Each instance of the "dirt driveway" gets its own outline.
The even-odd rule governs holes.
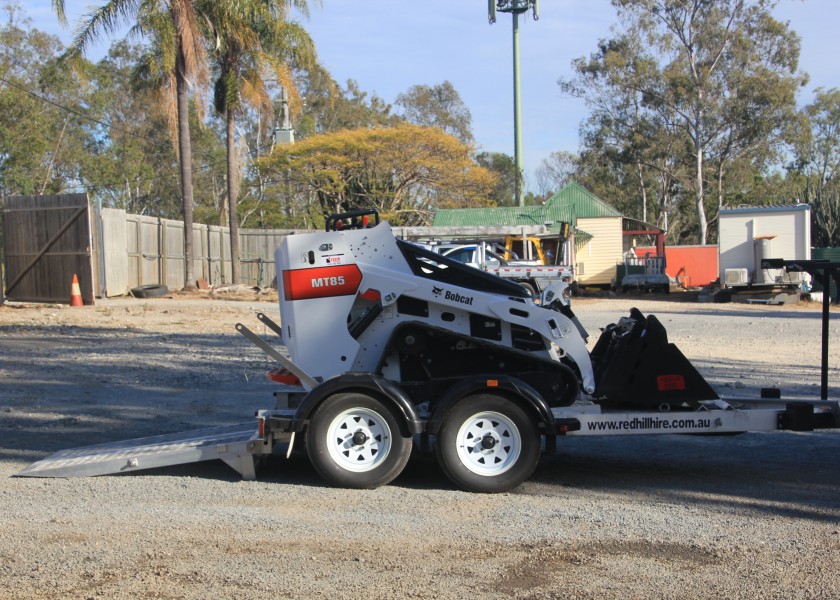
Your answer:
[[[255,482],[244,482],[224,464],[206,463],[127,475],[65,480],[9,477],[32,462],[65,448],[249,420],[256,409],[271,406],[273,387],[264,374],[273,364],[232,328],[239,321],[271,339],[256,318],[257,311],[279,319],[276,299],[240,298],[236,301],[180,297],[160,300],[109,300],[94,307],[0,306],[0,598],[352,598],[365,597],[452,598],[836,598],[840,555],[840,432],[747,434],[729,437],[569,438],[560,441],[558,456],[545,457],[531,480],[511,493],[488,496],[455,491],[432,460],[416,459],[393,484],[371,492],[325,487],[303,456],[269,461]],[[579,300],[574,307],[591,334],[636,307],[659,316],[673,340],[722,395],[755,395],[761,386],[778,384],[789,397],[815,397],[819,392],[819,312],[814,306],[778,307],[667,302],[644,299]],[[831,398],[840,393],[840,332],[831,331]]]

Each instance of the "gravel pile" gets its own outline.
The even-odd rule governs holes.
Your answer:
[[[59,449],[243,421],[272,402],[268,359],[232,329],[238,321],[269,337],[255,317],[258,311],[277,319],[276,303],[177,300],[114,300],[86,308],[0,306],[0,598],[324,598],[393,597],[420,598],[836,598],[840,565],[840,431],[751,433],[724,437],[678,436],[560,439],[556,456],[544,457],[532,479],[507,495],[477,495],[454,490],[433,460],[418,456],[392,485],[368,492],[325,487],[303,456],[267,461],[255,482],[245,482],[224,464],[211,462],[126,475],[62,480],[9,477],[33,462]],[[658,316],[674,341],[722,395],[756,396],[762,386],[779,385],[787,398],[818,396],[820,314],[817,308],[698,304],[640,299],[579,300],[573,306],[595,341],[599,329],[636,307]],[[830,361],[831,397],[838,398],[840,359],[834,350]],[[831,331],[832,348],[838,348],[840,333]]]

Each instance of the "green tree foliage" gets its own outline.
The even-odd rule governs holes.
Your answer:
[[[840,90],[834,88],[826,90],[821,88],[816,91],[815,100],[803,109],[804,122],[810,125],[803,130],[803,134],[796,147],[796,162],[795,169],[802,183],[803,199],[812,205],[812,245],[823,247],[840,247],[840,182],[837,177],[840,173]]]
[[[561,151],[551,153],[551,155],[542,161],[535,174],[538,188],[540,195],[547,198],[555,193],[564,187],[574,179],[574,176],[578,169],[579,157],[569,152]]]
[[[57,38],[31,29],[17,6],[8,3],[4,7],[6,19],[0,30],[0,152],[0,195],[55,193],[61,190],[65,182],[73,180],[78,167],[75,160],[82,150],[80,123],[78,116],[72,112],[59,110],[56,105],[63,104],[75,111],[81,111],[78,80],[56,67],[56,57],[62,46]]]
[[[490,198],[496,206],[513,206],[517,203],[515,196],[517,172],[513,157],[503,153],[489,152],[482,152],[476,155],[476,162],[482,167],[493,173],[497,176],[497,182],[490,194]]]
[[[144,61],[145,71],[158,85],[162,97],[167,99],[166,105],[170,107],[177,138],[185,232],[192,231],[194,202],[192,170],[192,153],[189,123],[189,88],[201,88],[207,81],[207,61],[201,22],[193,0],[151,0],[143,3],[132,0],[110,0],[92,11],[81,23],[67,56],[72,60],[82,56],[94,40],[105,34],[113,34],[124,23],[133,24],[136,31],[148,37],[151,45]],[[184,235],[185,266],[185,289],[194,290],[192,235]],[[65,21],[64,0],[53,0],[53,6],[60,20]]]
[[[578,162],[581,174],[577,179],[594,192],[608,198],[625,214],[645,221],[654,220],[661,226],[667,227],[670,208],[665,201],[669,188],[660,184],[674,177],[673,140],[678,127],[674,119],[654,110],[646,111],[642,87],[653,86],[653,81],[660,76],[652,58],[647,56],[637,36],[622,35],[599,44],[599,50],[586,62],[582,59],[577,60],[578,80],[560,82],[563,89],[571,94],[584,97],[592,108],[591,114],[582,127],[582,152]],[[649,196],[658,196],[661,210],[651,219]]]
[[[613,170],[619,187],[635,186],[641,218],[647,218],[648,203],[655,197],[659,220],[670,227],[693,228],[700,243],[706,243],[709,221],[726,202],[726,194],[750,181],[749,171],[760,171],[777,156],[776,152],[795,111],[795,91],[806,79],[797,72],[799,37],[769,14],[776,0],[612,0],[624,29],[614,39],[606,40],[590,58],[576,61],[576,79],[560,82],[565,92],[585,98],[594,111],[584,128],[582,154],[623,165]],[[679,204],[691,201],[693,215]]]
[[[350,129],[373,127],[389,127],[400,123],[401,119],[391,113],[392,106],[376,95],[370,95],[359,88],[358,83],[352,79],[347,81],[346,88],[341,89],[326,70],[321,68],[308,73],[307,79],[299,83],[299,87],[304,106],[296,127],[296,131],[301,139],[313,135],[340,131]]]
[[[190,109],[190,121],[192,156],[192,169],[195,193],[194,198],[195,205],[194,212],[195,221],[200,223],[223,224],[226,215],[227,199],[227,188],[226,151],[224,130],[218,121],[203,122],[199,121],[197,109]]]
[[[470,156],[471,148],[438,129],[404,124],[390,128],[362,128],[312,136],[293,146],[279,146],[262,162],[263,172],[277,185],[277,193],[286,195],[290,207],[296,202],[298,215],[325,215],[360,208],[376,208],[384,218],[395,224],[428,224],[435,208],[481,206],[487,204],[487,198],[496,181],[494,175],[474,162]]]
[[[450,81],[446,81],[435,86],[421,85],[412,86],[408,91],[397,96],[395,104],[403,109],[403,118],[410,123],[426,127],[436,127],[458,139],[464,144],[472,144],[474,140],[471,128],[471,113]]]
[[[236,144],[236,117],[246,103],[264,115],[272,114],[273,108],[268,86],[273,83],[280,86],[296,100],[297,94],[290,63],[307,68],[315,62],[314,44],[306,32],[296,23],[286,22],[288,3],[271,0],[252,0],[248,2],[219,2],[215,0],[199,0],[199,9],[208,19],[212,27],[213,53],[217,76],[215,85],[214,104],[216,111],[225,118],[226,155],[227,159],[227,197],[230,233],[232,276],[233,283],[239,283],[239,221],[238,212],[240,169]],[[309,7],[304,0],[296,0],[293,4],[305,13]]]
[[[29,194],[83,191],[106,206],[126,209],[130,213],[180,219],[182,208],[177,154],[167,138],[167,116],[155,99],[154,90],[136,86],[137,57],[145,53],[145,48],[121,41],[115,42],[105,57],[95,64],[79,59],[74,72],[66,69],[59,59],[64,49],[56,38],[28,28],[18,9],[6,4],[8,22],[0,29],[2,68],[7,84],[0,84],[0,130],[3,152],[0,162],[0,192],[4,194]],[[224,196],[218,193],[219,183],[224,184],[224,153],[217,132],[200,130],[193,110],[193,129],[197,130],[193,168],[197,185],[196,208],[208,222],[218,222],[217,205]]]
[[[136,57],[143,54],[143,48],[119,40],[110,49],[106,57],[85,71],[86,88],[83,98],[86,105],[86,114],[97,120],[83,122],[86,132],[84,152],[77,156],[80,166],[78,179],[93,198],[101,199],[106,207],[124,208],[127,212],[178,219],[182,209],[178,182],[179,174],[177,157],[168,139],[166,115],[158,109],[153,92],[147,89],[137,89],[133,80],[136,64]]]

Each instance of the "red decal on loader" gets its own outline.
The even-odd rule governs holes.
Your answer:
[[[352,295],[356,293],[362,280],[362,275],[357,266],[353,264],[305,269],[287,270],[283,272],[283,290],[286,301]]]
[[[686,387],[685,379],[683,375],[675,374],[670,375],[663,375],[657,376],[657,387],[659,392],[670,391],[684,391]]]

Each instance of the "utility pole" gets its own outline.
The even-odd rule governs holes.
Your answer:
[[[522,185],[524,178],[524,172],[522,152],[521,101],[520,59],[519,42],[519,15],[531,10],[535,21],[539,19],[539,0],[488,0],[488,19],[491,24],[495,23],[497,12],[511,13],[513,25],[513,72],[514,104],[514,150],[516,174],[515,189],[516,203],[520,206],[524,206],[524,197],[522,191]]]

